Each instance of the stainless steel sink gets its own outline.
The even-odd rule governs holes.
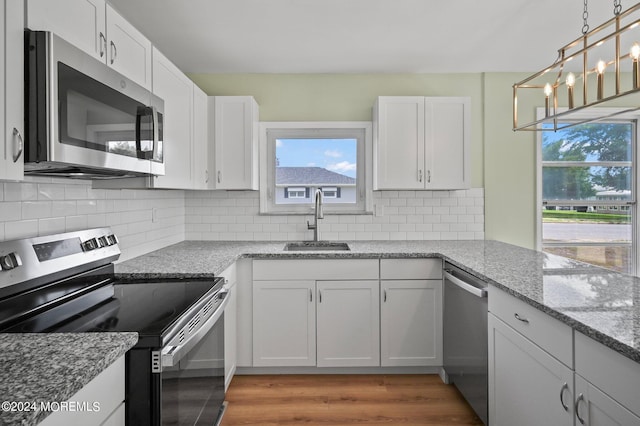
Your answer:
[[[297,242],[287,243],[284,248],[285,251],[349,251],[350,249],[347,243],[341,242],[317,241],[306,241],[302,242]]]

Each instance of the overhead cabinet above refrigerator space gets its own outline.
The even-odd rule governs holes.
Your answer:
[[[374,190],[445,190],[466,189],[470,187],[469,155],[470,151],[470,97],[383,96],[378,98],[373,110],[374,146]]]

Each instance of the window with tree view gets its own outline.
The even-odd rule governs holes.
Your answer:
[[[554,132],[542,132],[541,150],[542,242],[543,251],[549,252],[626,273],[635,273],[635,240],[633,230],[635,211],[635,122],[599,122],[576,125]]]

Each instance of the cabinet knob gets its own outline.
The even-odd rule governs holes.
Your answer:
[[[418,178],[419,182],[422,182],[423,180],[423,172],[424,171],[420,170],[418,172]]]
[[[221,183],[221,171],[218,171],[217,174],[217,182],[220,183]]]

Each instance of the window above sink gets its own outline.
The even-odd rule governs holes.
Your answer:
[[[261,126],[261,144],[266,154],[261,156],[260,213],[293,214],[313,214],[314,194],[319,188],[323,193],[325,213],[364,213],[372,211],[371,188],[371,136],[372,128],[370,122],[263,122]]]

